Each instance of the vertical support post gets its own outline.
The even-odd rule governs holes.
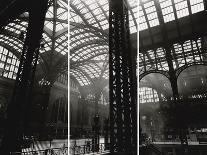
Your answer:
[[[98,108],[98,102],[101,94],[101,90],[99,89],[97,89],[95,95],[95,100],[94,104],[95,104],[94,121],[93,129],[94,133],[93,144],[95,151],[97,151],[98,153],[99,149],[99,138],[100,138],[99,136],[100,132],[99,134],[100,130],[100,118]]]
[[[94,122],[93,129],[94,135],[93,142],[92,146],[93,144],[93,150],[94,152],[98,152],[99,150],[99,132],[100,128],[99,121],[99,115],[98,114],[94,116]]]
[[[2,143],[1,154],[8,155],[12,152],[21,151],[21,147],[25,124],[25,116],[29,108],[29,101],[33,84],[35,70],[39,54],[39,50],[40,40],[41,39],[44,25],[45,17],[47,9],[48,0],[39,0],[37,1],[32,1],[31,7],[29,13],[29,22],[26,39],[24,45],[21,58],[16,80],[12,99],[8,106],[7,117],[6,125],[4,133],[4,137]]]
[[[169,47],[165,47],[166,53],[166,58],[168,65],[169,69],[170,81],[173,94],[174,101],[177,102],[179,98],[178,87],[177,82],[177,78],[175,72],[175,68],[174,70],[172,59],[173,59],[171,53],[170,49]]]
[[[111,153],[117,152],[132,153],[136,153],[137,128],[136,101],[136,73],[136,63],[133,61],[136,61],[132,54],[130,40],[128,6],[125,0],[110,0],[109,7],[109,69],[109,81],[110,109],[110,149]]]
[[[109,141],[108,133],[109,135],[108,131],[109,127],[108,125],[109,123],[109,119],[106,118],[104,121],[104,140],[105,146],[105,150],[108,150],[109,148],[109,144],[108,139]]]

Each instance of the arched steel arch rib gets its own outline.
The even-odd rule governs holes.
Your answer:
[[[68,37],[65,37],[67,38],[58,43],[56,43],[57,45],[56,44],[55,49],[59,47],[59,46],[64,47],[64,49],[68,48],[68,44],[64,46],[62,45],[64,42],[68,42]]]
[[[48,28],[45,26],[44,29],[45,34],[51,39],[53,39],[53,31]],[[57,31],[54,37],[55,37],[55,38],[67,33],[68,28],[64,28],[64,29]],[[25,13],[18,18],[19,19],[24,21],[28,21],[29,15],[28,13]],[[63,20],[56,18],[55,21],[58,22],[67,24],[68,22],[67,20]],[[52,21],[55,19],[53,18],[46,18],[45,21]]]
[[[0,46],[1,46],[5,48],[10,52],[14,54],[19,60],[21,56],[21,54],[20,53],[16,51],[17,50],[12,47],[14,46],[10,46],[10,45],[0,41]]]
[[[73,70],[74,70],[82,74],[87,78],[88,81],[90,81],[91,83],[93,83],[93,80],[88,76],[88,74],[86,73],[81,69],[77,67],[73,68]],[[80,79],[82,79],[80,78]],[[79,76],[80,77],[80,76]]]
[[[86,25],[89,25],[88,21],[87,21],[79,10],[74,6],[72,2],[69,3],[71,4],[69,4],[72,9],[74,10],[75,14],[77,14],[79,17],[80,15],[80,17]]]
[[[102,44],[102,42],[105,44],[107,44],[109,43],[105,40],[101,38],[94,35],[89,35],[91,36],[85,36],[78,39],[74,39],[76,40],[70,42],[69,44],[72,46],[74,44],[77,44],[77,41],[81,42],[79,41],[81,40],[88,39],[87,43],[89,40],[88,38],[92,39],[90,41],[92,42],[96,40],[100,40]],[[78,36],[77,34],[76,36]],[[81,33],[80,32],[80,34],[81,34]],[[75,36],[74,35],[74,37],[75,37]],[[105,42],[106,43],[104,43],[104,42]],[[81,44],[82,46],[82,43]],[[76,46],[77,46],[78,45],[76,45]]]
[[[18,42],[20,43],[18,45],[13,43],[11,40],[7,39],[3,38],[5,37],[0,37],[4,40],[6,40],[14,46],[18,47],[19,49],[19,51],[20,53],[23,47],[23,42],[18,38],[18,34],[15,33],[9,30],[3,30],[2,33],[2,35],[6,36],[10,36],[8,37],[12,36],[10,37],[13,38]],[[40,54],[40,56],[44,61],[44,58],[40,52],[39,56]],[[21,43],[22,47],[19,46]]]
[[[91,51],[87,53],[86,53],[83,55],[81,55],[81,58],[84,59],[84,57],[88,57],[89,54],[93,55],[97,55],[98,56],[100,52],[102,55],[103,51],[108,52],[108,48],[104,47],[101,48],[97,50],[96,49],[92,49],[93,47],[90,48],[89,46],[89,48]],[[76,56],[77,56],[80,52],[81,54],[84,49],[81,50],[75,53],[74,54],[72,57],[72,58]]]
[[[0,37],[0,39],[1,39],[6,42],[6,41],[10,42],[8,43],[13,45],[11,46],[15,46],[20,50],[17,52],[21,52],[21,51],[23,47],[19,46],[21,44],[17,45],[15,44],[9,39],[5,39],[7,38]],[[17,40],[17,42],[18,42],[18,41]],[[23,46],[23,45],[22,44],[22,46]]]
[[[13,34],[14,37],[15,35],[18,39],[17,35],[20,35],[15,33],[12,31],[11,31],[9,32],[10,35],[10,33],[11,32],[11,34]],[[26,29],[28,28],[24,25],[20,23],[17,24],[25,28]],[[16,27],[13,27],[9,25],[7,25],[8,27],[13,28],[17,30],[18,30],[20,29],[16,29]],[[47,41],[43,38],[45,41],[44,42],[49,46],[51,46],[47,43],[49,42]],[[6,32],[10,31],[9,30],[5,29],[1,32],[4,33],[4,30]],[[44,30],[44,32],[46,32],[45,34],[51,39],[52,38],[48,35],[46,34],[48,33]],[[45,28],[47,29],[46,26]],[[15,23],[16,23],[16,22],[15,21]],[[49,30],[49,29],[48,28],[48,30]],[[22,30],[20,30],[20,31],[21,31]],[[26,33],[26,32],[25,31],[25,33]]]
[[[97,4],[102,11],[105,16],[105,17],[109,23],[109,18],[103,8],[103,6],[102,8],[99,2],[100,1],[97,1]]]
[[[94,73],[99,73],[97,69],[95,68],[93,68],[95,67],[91,65],[93,64],[89,63],[88,64],[77,67],[81,69],[81,70],[85,69],[87,70],[87,74],[84,70],[84,72],[90,77],[88,74],[88,71],[90,75],[91,73],[95,78],[95,74],[90,70],[92,69],[92,70],[96,72]],[[95,64],[94,65],[99,68],[100,70],[100,67]],[[90,69],[87,68],[90,67]],[[90,78],[91,80],[93,79],[91,78]],[[82,69],[82,68],[83,68],[84,69]]]
[[[23,41],[19,39],[19,34],[15,33],[12,31],[6,29],[2,31],[1,34],[1,35],[8,36],[9,36],[16,39],[22,44],[23,44]]]
[[[74,47],[71,49],[70,48],[70,53],[74,53],[75,51],[79,50],[84,47],[95,44],[96,45],[101,45],[99,46],[108,45],[108,43],[107,43],[101,39],[95,39],[91,41],[91,40],[85,42],[79,45]]]
[[[89,63],[87,62],[94,58],[100,55],[107,54],[109,53],[107,52],[103,52],[95,55],[92,55],[92,56],[86,59],[79,61],[70,61],[70,67],[76,66],[83,65],[87,63]]]
[[[102,48],[98,50],[97,50],[89,48],[90,49],[91,49],[91,51],[87,53],[83,54],[85,55],[80,55],[78,54],[82,53],[83,50],[79,51],[72,55],[74,56],[71,57],[72,61],[74,57],[75,58],[78,59],[76,58],[77,56],[79,60],[77,62],[77,63],[83,61],[87,60],[91,60],[91,59],[101,55],[108,54],[108,50],[104,48]]]
[[[201,61],[203,62],[195,62],[189,63],[180,67],[175,70],[176,74],[176,78],[180,77],[179,76],[182,72],[183,71],[188,68],[194,66],[200,65],[207,66],[207,62],[205,61]]]
[[[82,4],[83,3],[87,9],[91,14],[95,20],[101,30],[103,30],[99,22],[93,12],[89,7],[90,6],[86,5],[86,2],[85,4],[84,0],[80,0]]]
[[[77,31],[79,32],[69,36],[71,37],[69,38],[73,38],[80,35],[83,35],[85,36],[79,39],[85,39],[90,37],[93,38],[98,38],[102,39],[106,42],[108,42],[107,38],[102,35],[101,34],[94,31],[92,31],[89,29],[81,29],[85,31],[81,32],[83,31]],[[74,41],[69,44],[72,44],[76,41]],[[89,34],[89,36],[84,35],[85,34]],[[77,30],[80,30],[78,27]],[[74,31],[69,31],[72,32]]]
[[[140,82],[142,78],[151,73],[158,73],[163,75],[169,79],[170,77],[168,71],[156,70],[149,70],[151,71],[147,71],[139,75],[139,80]]]
[[[105,31],[91,25],[89,25],[85,24],[87,25],[83,24],[74,22],[70,22],[70,24],[77,28],[87,30],[87,29],[91,32],[95,33],[97,35],[98,33],[100,37],[101,36],[105,38],[106,40],[108,37],[108,33]]]

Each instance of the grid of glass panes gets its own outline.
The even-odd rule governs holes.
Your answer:
[[[143,55],[140,51],[139,54],[139,72],[141,75],[144,71],[144,64]]]
[[[68,38],[66,34],[68,32],[66,31],[65,30],[64,34],[57,38],[55,43],[55,47],[56,51],[62,53],[60,54],[64,55],[68,52],[66,50],[64,50],[68,48]]]
[[[70,58],[73,62],[79,62],[81,63],[78,67],[81,73],[81,70],[91,78],[95,78],[99,76],[101,72],[101,69],[103,64],[99,63],[96,64],[97,60],[102,61],[104,60],[103,54],[104,56],[108,51],[108,47],[107,43],[104,43],[104,39],[102,34],[95,32],[88,27],[87,26],[89,25],[103,30],[108,29],[108,21],[109,11],[108,0],[74,0],[70,1],[71,9],[70,13],[72,22],[84,25],[86,26],[81,29],[80,27],[78,28],[74,25],[71,26],[70,33],[70,44],[71,50],[70,48],[71,53]],[[136,29],[135,22],[137,22],[137,0],[129,0],[130,9],[129,13],[130,27],[130,32],[133,33],[137,31]],[[90,61],[96,60],[94,63],[86,63],[82,64],[85,60],[87,61],[92,60]],[[107,78],[106,71],[102,77]]]
[[[156,69],[154,68],[155,66],[153,62],[152,62],[148,54],[146,53],[143,54],[143,58],[145,61],[145,67],[147,71],[152,69]]]
[[[156,69],[155,66],[156,68],[155,61],[155,54],[153,50],[150,50],[146,52],[145,51],[143,59],[145,59],[145,63],[146,69],[147,71]]]
[[[45,33],[43,33],[43,42],[41,43],[44,43],[44,48],[40,48],[40,53],[45,53],[43,52],[47,51],[51,50],[52,46],[52,41],[50,37]]]
[[[108,79],[109,77],[109,71],[107,67],[107,70],[104,72],[103,77],[104,79]]]
[[[147,21],[146,23],[146,18],[143,11],[141,6],[139,6],[139,26],[138,27],[139,31],[143,30],[148,28]]]
[[[85,74],[83,73],[79,70],[70,69],[70,74],[77,79],[77,80],[81,86],[85,85],[89,85],[91,83],[86,76],[87,75],[83,75]]]
[[[181,18],[189,15],[189,6],[193,14],[204,10],[204,0],[158,0],[160,1],[155,1],[156,3],[160,3],[160,8],[161,6],[162,13],[164,20],[165,23],[168,22],[175,20],[175,16],[174,15],[176,14],[178,18]],[[145,17],[141,6],[140,6],[139,10],[139,20],[140,18],[139,25],[139,31],[143,30],[148,28],[146,22],[146,17],[149,22],[150,22],[149,15],[150,13],[150,18],[155,18],[156,16],[151,13],[152,12],[155,14],[156,13],[156,9],[155,8],[151,8],[150,10],[146,10],[148,9],[151,7],[153,7],[154,3],[152,0],[141,0],[141,5],[145,5],[144,6],[148,5],[148,7],[144,7],[145,10],[147,15]],[[173,7],[175,8],[175,13],[173,8]],[[152,24],[150,24],[150,27],[152,27]],[[156,24],[159,25],[159,24],[160,23]],[[190,3],[187,2],[189,1]],[[155,23],[157,23],[156,21]]]
[[[72,19],[71,20],[78,23],[83,21],[81,19],[75,15],[77,11],[81,13],[81,14],[85,20],[84,21],[91,25],[95,27],[97,27],[103,30],[108,29],[108,27],[109,7],[108,0],[75,0],[71,1],[72,8],[74,7],[78,9],[76,11],[72,11],[71,15]],[[137,4],[137,0],[129,0],[130,8],[134,10],[132,12],[136,13],[135,9]],[[135,26],[132,26],[131,29],[131,33],[135,32],[134,27]],[[133,18],[137,18],[136,14]],[[137,20],[135,19],[133,19],[133,22]],[[134,24],[130,23],[132,24],[131,25],[136,25]],[[130,18],[132,18],[131,16],[130,14]]]
[[[173,47],[174,47],[173,50],[175,51],[176,57],[177,58],[175,58],[178,63],[177,63],[179,68],[180,67],[186,64],[185,63],[186,60],[186,63],[190,63],[194,62],[201,61],[202,55],[200,54],[201,44],[201,39],[196,40],[198,41],[189,40],[185,42],[182,46],[179,44],[174,44]],[[174,63],[175,65],[175,61],[174,59]],[[185,55],[185,59],[184,57]]]
[[[142,87],[140,88],[139,89],[139,99],[140,103],[154,103],[159,102],[159,100],[158,96],[157,91],[151,88],[146,87]]]
[[[88,46],[84,46],[81,48],[75,51],[76,52],[71,54],[71,58],[73,61],[77,61],[77,60],[79,61],[88,59],[92,58],[96,58],[95,57],[103,54],[108,53],[108,46],[106,45],[102,45],[94,44],[90,45],[90,42]]]
[[[129,19],[130,33],[134,33],[137,32],[137,28],[135,24],[139,23],[137,22],[138,18],[137,20],[138,12],[137,13],[138,9],[138,8],[136,5],[133,9],[129,10]]]
[[[147,17],[150,27],[153,27],[159,25],[159,22],[157,13],[155,5],[155,2],[151,0],[152,1],[149,1],[145,3],[144,3],[143,7],[144,6],[145,11],[147,15]]]
[[[101,70],[99,66],[94,63],[89,63],[91,64],[87,64],[83,66],[79,66],[79,68],[85,72],[90,78],[94,78],[99,77],[99,76],[101,72]]]
[[[165,51],[163,48],[158,48],[156,51],[156,60],[158,63],[158,69],[161,70],[167,70],[165,71],[169,70],[169,68],[166,60]]]
[[[176,58],[179,65],[180,66],[186,65],[185,64],[185,60],[183,56],[183,52],[182,47],[180,44],[174,44],[173,46],[175,53],[177,57],[178,58]]]
[[[190,0],[191,8],[192,13],[196,13],[204,10],[204,2],[203,4],[204,0]]]
[[[15,55],[10,52],[5,48],[1,46],[0,47],[0,75],[4,77],[12,79],[16,79],[17,73],[18,71],[19,61]]]
[[[43,34],[43,38],[44,48],[40,50],[41,53],[51,50],[51,49],[53,46],[55,51],[64,55],[68,52],[68,42],[67,44],[68,39],[68,35],[67,31],[68,21],[67,22],[68,16],[67,18],[68,12],[68,6],[66,1],[62,0],[58,0],[56,5],[55,8],[54,7],[54,5],[51,5],[48,10],[46,14],[46,19],[44,24],[45,26],[44,31],[45,29],[45,34]],[[56,13],[54,15],[54,9]],[[54,43],[56,45],[51,45]],[[53,35],[54,34],[56,35]]]
[[[185,17],[183,16],[188,16],[189,14],[188,6],[187,1],[188,0],[174,0],[176,12],[178,18]]]
[[[63,0],[58,0],[57,3],[57,5],[55,9],[56,9],[56,17],[54,17],[54,10],[53,5],[50,6],[47,12],[46,17],[47,18],[51,19],[54,18],[59,19],[54,22],[56,23],[53,23],[53,20],[46,20],[45,23],[45,27],[46,27],[51,30],[53,31],[54,30],[53,27],[54,29],[54,24],[56,24],[55,29],[56,32],[65,28],[66,26],[67,28],[67,17],[68,11],[67,6],[67,2],[66,2]]]
[[[174,12],[173,9],[172,4],[172,0],[159,0],[161,9],[162,9],[162,13],[164,20],[164,22],[168,22],[174,20],[175,20]]]
[[[0,42],[2,46],[3,46],[5,43],[7,47],[8,46],[14,49],[15,49],[15,51],[21,52],[23,47],[23,46],[19,41],[18,39],[10,37],[3,35],[0,34]]]

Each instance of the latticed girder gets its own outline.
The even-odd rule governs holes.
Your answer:
[[[34,74],[38,58],[39,52],[40,41],[42,37],[42,34],[44,25],[45,15],[47,10],[48,0],[39,0],[37,1],[32,1],[29,11],[30,16],[29,17],[29,22],[26,39],[24,43],[22,54],[20,61],[19,69],[17,75],[15,86],[12,99],[8,106],[7,120],[5,129],[4,138],[2,144],[2,154],[6,155],[10,152],[21,151],[21,146],[24,127],[27,117],[26,117],[28,110],[28,101],[31,94],[31,90],[34,78]]]
[[[110,141],[111,145],[110,152],[124,152],[128,153],[132,152],[136,152],[136,130],[137,124],[136,117],[136,94],[133,92],[136,92],[136,88],[134,87],[136,82],[133,75],[135,73],[132,66],[132,62],[133,60],[131,56],[130,43],[129,21],[128,18],[128,7],[125,1],[115,0],[110,0],[109,21],[109,73],[110,95],[110,130],[111,134]]]

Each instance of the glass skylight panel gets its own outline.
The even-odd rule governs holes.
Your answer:
[[[187,2],[187,0],[174,0],[176,11],[177,17],[179,18],[189,15],[188,7]]]
[[[108,0],[97,0],[100,5],[108,4]]]
[[[162,9],[163,19],[164,17],[164,22],[168,22],[174,20],[175,20],[173,9],[172,4],[172,0],[163,0],[165,1],[161,0],[160,1],[160,5]]]
[[[91,83],[84,74],[79,71],[74,70],[70,70],[72,76],[74,76],[78,81],[81,86],[88,85]]]
[[[3,76],[9,78],[15,79],[16,77],[16,75],[19,63],[16,62],[19,61],[15,55],[14,55],[6,49],[2,47],[0,49],[0,72],[1,76]]]
[[[204,5],[203,0],[190,0],[191,8],[192,13],[196,13],[204,10]]]
[[[139,29],[140,31],[148,28],[145,16],[144,17],[144,13],[141,7],[142,6],[139,6],[140,10],[139,11]]]
[[[140,103],[154,103],[159,102],[159,100],[158,96],[157,91],[154,90],[154,89],[146,87],[143,87],[139,88],[139,95]]]
[[[137,6],[138,2],[138,0],[128,0],[130,7],[132,7],[133,8]]]
[[[106,58],[100,55],[105,55],[108,51],[108,46],[101,46],[97,44],[96,39],[100,40],[100,37],[95,34],[91,33],[87,33],[91,31],[90,30],[85,28],[81,31],[75,32],[74,31],[80,28],[78,26],[77,29],[73,27],[71,30],[71,36],[70,34],[71,39],[70,46],[72,47],[71,50],[73,52],[71,55],[71,59],[74,61],[80,61],[89,59],[90,60],[105,60]],[[109,11],[108,0],[83,0],[85,1],[79,0],[74,0],[71,2],[76,9],[82,14],[87,22],[87,23],[82,22],[82,24],[88,24],[88,23],[93,26],[103,30],[108,29],[109,24],[108,23],[108,17]],[[93,62],[98,64],[97,65],[92,63],[88,64],[84,64],[80,68],[92,78],[99,77],[101,72],[100,68],[103,64],[103,62],[99,63],[95,61]],[[137,20],[137,15],[132,16],[130,15],[130,29],[131,33],[137,31],[134,22]],[[132,11],[134,15],[137,11],[138,10],[134,9]],[[75,10],[71,16],[76,18],[75,16]],[[90,44],[93,40],[95,44]],[[84,80],[82,80],[82,84],[84,84]],[[79,19],[77,19],[73,20],[74,21]],[[132,19],[135,17],[136,19]],[[106,73],[105,76],[107,77]]]
[[[151,1],[149,2],[144,4],[144,6],[147,16],[150,26],[151,27],[153,27],[159,25],[159,22],[156,10],[155,5],[153,1]]]
[[[96,3],[96,0],[84,0],[84,2],[88,5],[90,5]]]

